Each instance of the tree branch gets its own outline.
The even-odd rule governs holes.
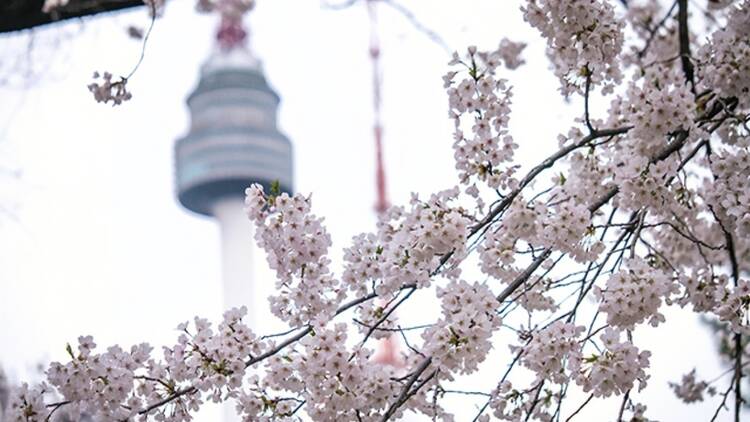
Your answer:
[[[686,81],[691,85],[691,89],[694,95],[695,93],[694,68],[691,59],[688,20],[688,0],[678,0],[679,46],[683,72],[685,75]]]
[[[425,371],[432,361],[431,356],[422,361],[408,380],[397,399],[386,411],[380,421],[385,422],[394,415],[398,408],[408,399],[410,390],[421,374]]]
[[[624,134],[633,127],[628,125],[627,127],[595,131],[584,137],[578,142],[562,148],[535,167],[519,182],[518,187],[514,189],[497,204],[481,221],[471,228],[468,236],[470,237],[474,235],[491,222],[503,211],[508,207],[519,193],[527,186],[543,171],[553,166],[557,161],[576,149],[586,146],[591,141],[599,138],[615,136]]]

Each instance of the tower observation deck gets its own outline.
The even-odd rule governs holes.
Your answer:
[[[290,141],[277,129],[276,113],[280,98],[268,85],[258,62],[243,45],[228,50],[218,49],[203,66],[199,84],[187,100],[191,116],[191,125],[188,134],[177,141],[175,149],[178,199],[184,207],[199,214],[216,217],[214,207],[220,200],[233,196],[243,197],[245,188],[254,183],[262,183],[268,193],[271,182],[278,181],[283,191],[291,192],[292,188],[292,147]]]

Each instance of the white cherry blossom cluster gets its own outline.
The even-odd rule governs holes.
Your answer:
[[[641,351],[629,341],[620,342],[621,331],[608,327],[600,337],[605,348],[602,353],[580,358],[575,355],[570,355],[569,367],[575,375],[576,383],[582,387],[584,392],[590,392],[597,397],[608,397],[613,394],[620,395],[634,387],[636,381],[638,381],[639,391],[646,387],[647,376],[645,370],[649,365],[650,351]]]
[[[533,245],[548,247],[569,254],[578,262],[593,260],[603,251],[605,244],[592,237],[591,224],[591,214],[586,205],[574,200],[565,200],[548,207],[537,201],[526,204],[518,197],[507,211],[499,225],[486,234],[484,241],[479,246],[479,255],[482,271],[486,274],[507,282],[513,279],[519,272],[515,265],[520,241]]]
[[[79,337],[78,353],[74,355],[72,349],[67,347],[72,360],[64,365],[56,361],[51,364],[47,373],[48,382],[67,400],[75,402],[65,410],[74,419],[78,419],[83,412],[97,418],[108,420],[118,420],[130,418],[141,408],[142,396],[149,396],[144,391],[137,395],[133,391],[136,372],[145,369],[152,348],[146,344],[135,346],[128,353],[117,346],[111,347],[104,353],[94,355],[93,351],[96,346],[91,336]],[[121,406],[127,402],[130,410]]]
[[[370,361],[371,353],[368,349],[359,349],[352,355],[345,346],[347,328],[346,324],[334,324],[331,329],[316,330],[315,335],[306,337],[300,341],[303,351],[289,353],[281,357],[275,357],[268,363],[271,376],[267,377],[267,387],[277,390],[283,390],[297,394],[307,403],[306,408],[308,415],[314,420],[350,420],[377,421],[384,410],[398,393],[400,385],[391,381],[395,369],[386,365],[375,365]]]
[[[719,153],[712,156],[710,165],[713,175],[712,180],[706,183],[703,195],[721,220],[722,224],[737,238],[746,238],[750,236],[750,179],[748,175],[750,171],[750,152],[746,149],[737,149],[734,153],[730,151]]]
[[[259,339],[242,320],[247,313],[247,307],[229,309],[224,316],[215,333],[206,319],[194,318],[195,333],[191,333],[186,322],[177,327],[185,333],[178,338],[178,343],[169,350],[164,350],[165,359],[173,364],[168,365],[162,377],[167,376],[177,382],[191,383],[198,390],[210,393],[208,398],[215,402],[219,402],[229,397],[236,397],[237,391],[241,386],[246,372],[247,360],[251,357],[260,355],[269,346]]]
[[[518,422],[524,421],[528,418],[529,420],[549,422],[553,421],[550,409],[559,398],[555,393],[548,389],[539,392],[537,397],[537,389],[544,384],[539,384],[527,390],[514,389],[510,381],[502,381],[498,385],[490,394],[488,405],[493,411],[493,416],[501,420],[507,421]],[[490,422],[490,415],[484,415],[478,419],[481,422]]]
[[[360,295],[366,294],[370,285],[382,279],[383,277],[383,266],[387,263],[384,254],[385,248],[380,244],[378,236],[372,233],[362,234],[353,237],[351,246],[344,250],[344,260],[345,264],[342,279],[345,284],[353,291]]]
[[[328,249],[331,245],[331,238],[323,224],[323,219],[312,214],[310,208],[310,199],[298,194],[290,197],[286,192],[278,195],[266,196],[262,186],[255,184],[246,190],[246,212],[256,227],[255,239],[258,245],[266,251],[269,266],[276,271],[277,279],[276,284],[279,294],[271,298],[272,312],[281,319],[295,326],[310,324],[322,325],[330,319],[343,297],[343,291],[338,287],[339,283],[329,271]]]
[[[569,156],[570,170],[566,173],[562,173],[556,178],[559,185],[556,189],[557,196],[564,198],[569,198],[573,201],[588,206],[607,192],[612,186],[610,178],[611,171],[606,163],[602,162],[602,158],[591,149],[586,152],[574,152]],[[567,137],[560,135],[561,145],[572,140],[577,142],[582,135],[571,130]]]
[[[557,303],[553,297],[544,295],[549,290],[550,284],[549,280],[540,279],[527,286],[523,286],[522,292],[514,298],[514,301],[520,305],[521,307],[529,312],[542,311],[554,311],[558,309]]]
[[[508,282],[514,278],[519,271],[515,266],[516,262],[516,248],[519,240],[530,242],[536,241],[543,229],[542,222],[543,216],[546,212],[546,208],[540,203],[534,203],[527,206],[521,198],[517,198],[511,205],[498,226],[491,228],[478,248],[481,268],[482,272],[500,280]]]
[[[459,175],[460,183],[468,186],[476,181],[481,182],[494,189],[506,189],[513,186],[516,180],[512,177],[517,167],[504,165],[513,160],[515,150],[518,146],[507,131],[509,121],[512,92],[506,80],[497,78],[495,74],[497,68],[504,60],[500,57],[511,55],[508,51],[510,44],[499,47],[501,52],[487,53],[477,52],[476,48],[470,48],[466,62],[460,60],[456,54],[451,64],[456,65],[460,64],[468,68],[468,72],[461,72],[464,76],[458,83],[453,80],[459,73],[455,71],[448,73],[444,78],[449,98],[450,115],[454,120],[456,130],[454,134],[454,157]],[[470,190],[475,197],[479,191]],[[471,133],[465,133],[464,126]],[[512,65],[518,64],[511,60]]]
[[[127,351],[115,345],[102,353],[95,353],[96,344],[91,336],[79,336],[77,351],[68,345],[67,351],[72,359],[66,363],[53,362],[47,371],[47,382],[33,388],[24,386],[12,396],[10,421],[43,421],[50,412],[42,403],[44,393],[52,393],[61,398],[57,403],[64,403],[64,408],[57,413],[73,420],[79,420],[84,414],[96,420],[128,420],[150,416],[163,420],[169,414],[168,420],[175,422],[191,420],[190,412],[198,409],[203,402],[202,393],[211,401],[220,402],[236,396],[245,376],[246,360],[261,353],[263,345],[242,321],[247,311],[245,307],[227,311],[216,333],[205,319],[195,318],[194,333],[190,333],[187,322],[177,327],[183,332],[174,346],[163,349],[163,361],[158,361],[152,354],[152,347],[145,343],[134,346]],[[170,410],[164,405],[176,399]]]
[[[290,416],[295,412],[301,401],[295,398],[289,397],[279,397],[273,396],[269,398],[262,392],[255,392],[260,389],[256,388],[252,391],[241,391],[236,400],[236,407],[237,415],[241,417],[243,421],[274,422],[278,421],[283,422],[291,422],[297,420]]]
[[[362,235],[355,237],[353,246],[345,250],[345,260],[343,280],[348,289],[361,294],[373,285],[376,293],[386,300],[404,286],[411,285],[421,288],[429,286],[431,282],[431,274],[438,269],[442,258],[450,253],[453,259],[460,261],[465,255],[467,230],[471,220],[464,210],[450,205],[458,195],[458,188],[432,195],[427,201],[421,201],[417,195],[412,196],[410,210],[395,206],[389,210],[385,218],[379,222],[377,234]]]
[[[498,48],[493,54],[504,63],[505,67],[511,70],[514,70],[526,63],[522,56],[523,51],[527,45],[526,43],[514,41],[503,37]]]
[[[706,381],[698,381],[696,377],[696,370],[694,369],[690,372],[683,375],[681,382],[677,383],[670,382],[669,385],[679,399],[686,403],[691,403],[703,401],[705,392],[713,396],[715,393],[715,389],[709,385]]]
[[[437,287],[437,295],[442,305],[442,318],[433,326],[421,334],[425,342],[421,352],[432,357],[435,365],[441,369],[441,376],[451,378],[451,374],[455,372],[465,374],[474,372],[492,347],[490,340],[493,333],[501,324],[500,316],[496,315],[499,304],[493,293],[486,285],[453,280],[443,288]]]
[[[522,348],[524,352],[521,356],[521,364],[535,373],[536,377],[536,383],[546,380],[560,384],[566,382],[570,377],[565,372],[565,361],[573,355],[580,359],[580,346],[578,337],[585,331],[585,327],[559,321],[556,321],[547,327],[533,333],[532,338],[525,347],[514,346],[510,349],[514,352]]]
[[[732,331],[736,333],[741,333],[746,335],[750,334],[750,281],[744,280],[740,280],[737,285],[732,290],[727,292],[727,296],[723,299],[715,311],[721,320],[728,323]]]
[[[554,66],[555,72],[562,84],[561,91],[566,96],[575,92],[584,93],[585,79],[589,78],[592,85],[603,84],[604,92],[610,92],[615,84],[619,83],[622,78],[618,57],[622,49],[624,40],[623,33],[624,24],[615,17],[614,9],[609,2],[596,0],[536,0],[527,2],[526,6],[522,8],[525,20],[532,26],[539,30],[547,42],[547,52]]]
[[[517,402],[522,401],[522,394],[513,388],[511,382],[507,381],[502,381],[490,394],[489,406],[493,411],[493,415],[502,420],[514,420],[521,416],[521,407],[512,407]],[[511,409],[509,407],[515,410],[513,414],[509,414]]]
[[[502,227],[486,233],[484,241],[479,245],[479,255],[482,272],[497,279],[507,282],[511,281],[519,271],[515,264],[516,257],[515,252],[516,239]]]
[[[645,69],[644,76],[631,82],[625,95],[624,109],[620,113],[627,117],[627,121],[634,126],[628,134],[629,138],[633,140],[636,152],[644,156],[650,157],[662,149],[666,142],[666,136],[679,130],[688,130],[694,128],[695,110],[695,98],[680,69],[658,66],[652,66]]]
[[[34,387],[30,387],[28,383],[24,383],[10,392],[7,413],[5,415],[0,408],[0,416],[4,416],[8,422],[17,422],[42,421],[49,412],[46,404],[44,398],[45,393],[48,387],[43,383]]]
[[[626,48],[626,52],[623,56],[623,65],[637,64],[641,68],[646,68],[656,63],[670,63],[674,66],[679,66],[679,61],[674,59],[679,55],[679,46],[678,25],[675,19],[662,20],[668,11],[660,1],[646,1],[629,3],[625,17],[630,27],[640,42],[631,44]]]
[[[750,40],[750,0],[741,0],[733,3],[729,9],[727,22],[725,27],[715,31],[711,34],[710,41],[698,52],[701,62],[699,69],[706,87],[713,90],[720,96],[725,98],[734,97],[738,99],[740,108],[745,109],[750,108]]]
[[[377,236],[371,233],[354,236],[350,247],[344,249],[344,271],[342,277],[343,283],[358,296],[365,296],[369,290],[374,290],[384,279],[383,275],[388,267],[382,244],[388,244],[384,240],[379,242]],[[370,333],[376,338],[383,338],[389,336],[389,332],[383,329],[393,329],[395,317],[393,317],[380,321],[385,315],[386,308],[385,303],[377,301],[367,301],[357,306],[359,329],[363,332],[369,332],[377,323],[379,329],[374,330]],[[386,292],[395,287],[395,284],[386,288]]]
[[[614,183],[619,186],[620,194],[615,200],[616,205],[624,210],[635,211],[645,207],[652,213],[663,215],[669,215],[670,211],[674,211],[678,186],[674,184],[667,185],[667,181],[675,177],[679,164],[678,160],[670,158],[651,164],[649,158],[638,153],[625,150],[619,152],[622,156],[612,163]]]
[[[156,361],[151,355],[152,348],[146,343],[132,347],[129,353],[117,346],[111,347],[105,353],[93,354],[95,345],[91,337],[79,337],[78,355],[68,348],[72,361],[66,364],[53,363],[47,373],[47,379],[66,404],[60,413],[76,421],[84,414],[97,420],[122,420],[149,415],[161,420],[169,413],[169,421],[187,421],[192,419],[191,412],[199,408],[205,398],[218,403],[237,396],[245,375],[246,360],[261,353],[265,347],[242,321],[248,310],[244,308],[228,310],[215,333],[206,319],[194,318],[195,333],[190,333],[188,323],[180,324],[179,329],[183,331],[175,345],[163,350],[163,361]],[[169,410],[165,405],[176,398]]]
[[[659,422],[657,421],[648,419],[645,415],[647,408],[644,404],[638,403],[628,402],[625,408],[630,413],[629,417],[624,417],[622,421],[633,422]]]
[[[374,338],[379,339],[383,339],[393,335],[393,331],[397,329],[397,315],[394,311],[388,315],[385,314],[393,309],[388,306],[392,303],[379,300],[368,301],[357,306],[356,312],[358,317],[357,322],[357,327],[361,333],[369,333]]]
[[[112,101],[113,105],[119,105],[131,99],[132,95],[127,89],[127,79],[123,78],[113,82],[112,79],[113,75],[109,72],[105,72],[101,75],[97,71],[93,75],[95,81],[88,85],[89,91],[93,94],[96,101],[106,103]],[[97,81],[100,77],[101,77],[101,81]]]
[[[605,288],[594,287],[594,295],[600,300],[599,311],[607,314],[607,323],[612,326],[623,329],[633,329],[636,325],[646,321],[654,327],[665,320],[664,315],[658,311],[663,302],[671,303],[670,296],[677,292],[677,284],[673,281],[671,276],[660,269],[652,267],[644,260],[640,258],[633,258],[625,261],[622,268],[607,280]]]
[[[701,199],[692,188],[677,185],[673,190],[675,197],[675,201],[668,205],[667,210],[649,209],[648,218],[644,219],[645,224],[656,221],[661,221],[646,231],[653,239],[653,243],[665,259],[677,270],[675,274],[680,284],[695,283],[690,289],[697,288],[701,291],[690,290],[690,294],[695,294],[705,299],[714,294],[703,290],[706,284],[712,284],[711,278],[718,275],[711,265],[727,257],[725,252],[717,249],[723,242],[710,214],[710,210],[704,208]],[[696,243],[696,241],[703,242],[707,247]],[[678,303],[684,306],[682,297]]]
[[[591,213],[586,205],[573,201],[563,201],[547,209],[548,213],[543,223],[543,230],[539,237],[539,241],[543,246],[552,248],[569,254],[578,262],[594,261],[604,249],[605,245],[594,237],[590,229],[592,222]]]
[[[728,284],[728,277],[725,275],[713,276],[709,270],[704,269],[700,269],[691,274],[683,274],[678,280],[684,291],[683,295],[676,301],[680,306],[685,306],[691,304],[695,312],[712,312],[726,295],[726,287]]]

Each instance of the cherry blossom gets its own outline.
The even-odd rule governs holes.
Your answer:
[[[563,383],[569,378],[565,371],[564,364],[565,358],[580,359],[580,347],[577,338],[585,331],[585,327],[578,326],[560,321],[556,321],[549,326],[533,334],[530,342],[524,347],[513,347],[512,350],[524,349],[524,352],[520,362],[536,374],[536,382],[547,380],[557,383]]]
[[[122,78],[113,82],[112,80],[113,76],[111,73],[105,72],[101,75],[96,71],[93,76],[95,81],[88,85],[89,91],[93,94],[96,101],[106,103],[112,101],[113,106],[122,104],[123,102],[131,99],[132,95],[127,89],[127,78]],[[96,82],[101,78],[101,82]]]
[[[622,332],[608,327],[600,337],[604,347],[603,353],[580,357],[575,355],[570,355],[570,368],[575,374],[576,383],[582,386],[584,392],[590,392],[598,397],[607,397],[613,394],[620,395],[633,388],[637,380],[639,391],[646,387],[648,376],[645,371],[649,365],[650,351],[641,351],[629,341],[620,341]]]
[[[613,6],[607,2],[596,0],[577,0],[571,1],[549,0],[528,1],[522,9],[526,21],[541,32],[547,43],[549,56],[555,67],[555,73],[561,80],[561,91],[565,94],[584,91],[587,77],[593,85],[604,84],[605,91],[611,91],[613,85],[621,82],[622,74],[617,61],[623,45],[623,28],[624,24],[615,19]]]
[[[686,403],[691,403],[705,400],[704,399],[704,393],[708,393],[710,395],[715,395],[715,390],[704,381],[698,381],[696,378],[696,371],[694,368],[692,371],[684,375],[679,383],[669,383],[676,396]]]
[[[266,251],[269,265],[277,274],[276,286],[280,294],[271,298],[271,309],[275,315],[295,326],[307,324],[324,325],[330,318],[343,297],[343,292],[339,286],[339,281],[330,273],[329,266],[330,260],[327,255],[331,242],[330,236],[323,225],[323,220],[311,213],[310,200],[299,194],[290,197],[287,193],[266,196],[261,185],[254,185],[246,191],[247,215],[255,222],[256,228],[255,238],[259,246]]]
[[[641,259],[632,259],[623,264],[625,268],[616,273],[609,278],[604,289],[594,287],[594,294],[600,301],[599,310],[607,315],[607,323],[615,327],[633,329],[636,324],[647,321],[654,327],[665,320],[664,315],[658,312],[663,301],[670,303],[670,295],[676,292],[677,287],[669,275],[663,271],[651,267]]]

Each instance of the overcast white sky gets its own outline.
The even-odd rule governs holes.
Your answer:
[[[210,220],[189,213],[178,205],[173,189],[173,141],[188,130],[188,114],[183,101],[196,84],[200,65],[211,51],[216,18],[196,15],[192,1],[170,1],[163,17],[157,21],[142,66],[129,84],[135,98],[117,109],[94,102],[86,87],[94,70],[126,74],[137,59],[141,45],[125,36],[127,24],[148,25],[145,9],[56,26],[35,32],[31,60],[25,60],[29,35],[0,37],[0,167],[20,171],[20,178],[0,172],[0,206],[13,212],[0,214],[0,360],[14,379],[32,377],[35,363],[64,358],[64,345],[82,334],[92,334],[100,346],[148,341],[157,346],[172,343],[176,324],[198,314],[216,320],[220,314],[218,227]],[[340,263],[340,251],[354,234],[373,229],[374,165],[367,16],[363,5],[336,12],[321,9],[318,1],[260,0],[250,19],[252,47],[263,61],[267,78],[282,98],[279,124],[295,145],[296,190],[313,193],[314,211],[325,216],[334,239],[333,262]],[[404,204],[412,191],[427,194],[454,184],[451,129],[441,77],[445,72],[448,55],[387,6],[380,8],[384,80],[385,153],[391,202]],[[481,0],[448,1],[404,0],[424,24],[439,32],[454,49],[471,44],[493,49],[503,36],[528,41],[527,64],[519,73],[508,73],[516,95],[511,127],[525,162],[548,155],[579,110],[565,105],[556,93],[557,81],[547,72],[542,40],[522,21],[517,2]],[[649,416],[661,420],[708,420],[716,404],[681,407],[666,388],[666,380],[675,380],[699,361],[699,374],[709,379],[720,372],[709,335],[689,316],[658,331],[644,330],[640,338],[656,339],[651,396],[639,398],[650,406]],[[615,417],[612,403],[591,409],[581,420],[609,420]],[[508,360],[489,361],[485,380],[468,386],[474,390],[501,372]],[[201,420],[216,420],[211,408]],[[271,281],[258,288],[269,292]],[[459,420],[474,417],[459,413]],[[25,79],[27,69],[36,75]],[[504,344],[497,347],[506,356]]]

